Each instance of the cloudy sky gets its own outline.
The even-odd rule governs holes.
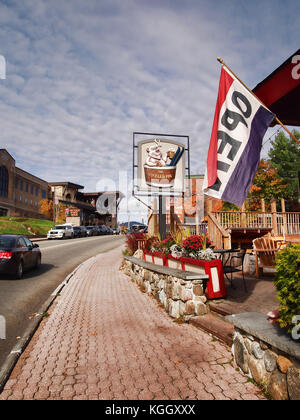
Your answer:
[[[132,149],[132,132],[137,131],[190,135],[191,153],[191,174],[204,173],[217,94],[220,71],[219,55],[251,89],[299,48],[299,28],[300,0],[149,0],[0,0],[0,53],[6,60],[6,78],[0,80],[1,147],[6,148],[15,158],[18,166],[48,181],[72,181],[85,186],[85,191],[94,191],[101,188],[103,179],[112,179],[118,188],[120,169],[123,184],[131,181]],[[265,141],[276,129],[268,129]],[[268,141],[261,152],[267,154]]]

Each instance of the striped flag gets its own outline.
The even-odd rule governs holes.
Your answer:
[[[219,90],[207,160],[206,170],[203,188],[205,194],[241,206],[245,200],[259,164],[262,140],[267,129],[275,116],[226,68],[222,66],[219,86]]]

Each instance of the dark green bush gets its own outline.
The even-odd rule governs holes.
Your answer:
[[[276,263],[275,286],[278,292],[278,298],[280,306],[279,310],[280,316],[278,320],[281,327],[288,327],[290,332],[293,326],[292,322],[293,316],[300,314],[300,245],[290,245],[278,253]]]

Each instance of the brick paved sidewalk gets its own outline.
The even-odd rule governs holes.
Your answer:
[[[29,345],[19,360],[1,395],[0,400],[15,399],[73,399],[140,400],[163,399],[167,400],[202,399],[264,399],[262,392],[237,370],[229,348],[205,333],[188,324],[175,323],[152,298],[141,292],[127,276],[118,270],[121,260],[121,248],[117,249],[90,259],[80,267],[50,309],[48,317],[44,319]]]

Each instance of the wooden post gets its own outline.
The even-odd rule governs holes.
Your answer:
[[[281,202],[281,209],[283,217],[283,235],[284,241],[287,233],[287,217],[285,207],[285,201],[282,197]]]
[[[207,196],[204,196],[205,202],[203,203],[206,203],[206,207],[204,204],[204,215],[206,216],[208,220],[207,219],[208,224],[207,229],[207,234],[210,239],[213,240],[213,226],[209,216],[208,218],[207,216],[210,215],[212,212],[212,203],[211,199],[208,199]]]
[[[207,199],[207,214],[208,214],[212,213],[213,207],[212,202],[213,201],[209,199],[208,201]]]
[[[274,236],[278,236],[277,216],[276,204],[276,200],[274,199],[272,200],[271,201],[271,206],[272,220],[272,224],[273,232]]]
[[[246,213],[245,210],[245,203],[243,203],[241,210],[241,227],[247,227]]]
[[[262,226],[263,227],[267,227],[266,224],[266,218],[265,211],[266,213],[265,204],[265,200],[263,199],[261,199],[261,207],[263,215]]]

